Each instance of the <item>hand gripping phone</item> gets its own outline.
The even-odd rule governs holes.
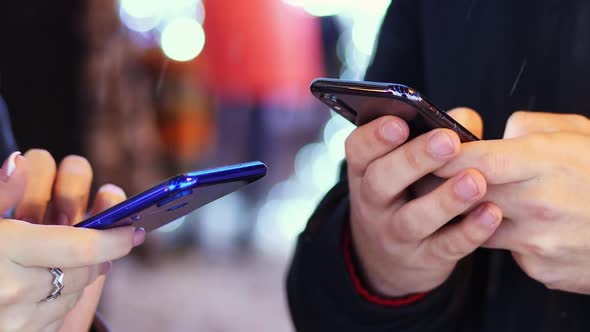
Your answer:
[[[160,227],[181,217],[203,206],[264,177],[267,172],[267,167],[261,162],[255,161],[246,163],[180,174],[157,185],[76,225],[75,227],[98,229],[106,229],[131,225],[144,228],[148,232]]]
[[[320,78],[313,81],[310,88],[313,95],[336,112],[357,126],[363,125],[381,116],[392,115],[402,118],[407,122],[410,128],[410,138],[418,136],[436,128],[447,128],[456,132],[462,142],[475,141],[479,139],[446,113],[430,102],[416,90],[401,84],[360,81],[350,81],[334,79]]]

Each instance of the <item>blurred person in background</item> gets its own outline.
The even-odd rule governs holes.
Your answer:
[[[324,72],[320,21],[298,8],[293,7],[281,1],[269,0],[235,1],[231,0],[205,0],[206,14],[204,25],[207,41],[203,53],[204,60],[203,74],[212,91],[216,108],[216,148],[213,158],[216,164],[230,164],[247,160],[261,160],[270,165],[270,172],[264,182],[246,188],[243,192],[247,208],[252,209],[267,194],[273,184],[287,178],[293,171],[294,157],[298,149],[316,138],[326,114],[312,111],[317,105],[309,93],[309,82]],[[241,216],[231,228],[240,230],[236,235],[238,248],[249,248],[256,214],[240,213]]]
[[[289,274],[287,286],[292,317],[298,331],[587,331],[590,327],[590,259],[590,210],[586,201],[590,194],[590,122],[587,117],[590,113],[586,89],[590,84],[590,4],[586,1],[433,1],[393,0],[382,25],[375,57],[366,74],[366,80],[403,83],[416,88],[444,109],[465,106],[478,110],[456,109],[451,114],[479,136],[485,126],[485,139],[497,139],[461,144],[453,131],[438,129],[407,142],[409,127],[400,118],[384,117],[356,129],[346,142],[346,164],[339,183],[328,193],[301,234]],[[446,223],[459,216],[456,223]]]

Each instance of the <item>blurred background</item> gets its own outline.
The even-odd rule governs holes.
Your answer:
[[[122,186],[130,196],[180,172],[253,160],[264,161],[269,167],[269,176],[149,235],[147,242],[129,257],[116,262],[107,282],[100,310],[114,331],[292,331],[283,286],[286,271],[296,238],[319,201],[335,182],[344,152],[344,140],[353,127],[313,99],[309,91],[310,81],[317,77],[362,78],[371,57],[378,28],[390,0],[88,0],[64,0],[56,2],[27,0],[0,2],[0,93],[8,103],[18,144],[23,151],[35,147],[50,149],[59,160],[70,153],[86,156],[95,168],[95,186],[108,182]]]

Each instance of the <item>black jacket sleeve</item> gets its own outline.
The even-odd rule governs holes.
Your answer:
[[[325,197],[311,218],[305,231],[300,235],[287,280],[288,299],[292,318],[297,331],[337,331],[341,332],[354,331],[379,332],[392,331],[463,331],[468,322],[460,319],[465,313],[465,303],[469,302],[468,289],[471,285],[471,259],[466,260],[461,263],[446,283],[431,292],[424,298],[412,304],[396,308],[386,307],[368,302],[358,294],[352,283],[343,254],[342,242],[344,230],[348,223],[349,214],[348,185],[344,178]]]
[[[420,91],[424,91],[424,69],[422,53],[421,29],[420,18],[421,0],[393,0],[385,15],[376,43],[377,47],[372,62],[365,75],[365,79],[369,81],[400,83],[410,86]]]
[[[325,197],[309,221],[305,231],[300,235],[287,279],[288,300],[292,318],[297,331],[311,332],[316,331],[364,331],[368,332],[403,331],[442,331],[449,332],[466,330],[465,320],[459,318],[464,312],[465,303],[469,302],[468,289],[471,285],[471,257],[460,263],[448,281],[419,301],[402,307],[386,307],[368,302],[356,292],[349,274],[343,253],[343,233],[348,226],[349,214],[348,186],[344,174],[341,180]],[[423,86],[422,63],[418,27],[420,0],[394,0],[387,13],[380,33],[376,55],[366,75],[369,81],[402,82],[419,89]]]

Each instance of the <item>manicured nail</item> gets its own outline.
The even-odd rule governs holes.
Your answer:
[[[403,130],[401,126],[395,121],[387,121],[386,123],[381,126],[381,132],[383,137],[387,140],[393,143],[398,143],[401,139],[403,135]]]
[[[450,135],[443,131],[442,132],[438,132],[431,136],[429,140],[429,149],[431,153],[439,157],[446,157],[452,155],[455,151],[455,145]]]
[[[113,262],[109,261],[101,264],[99,268],[99,274],[101,275],[105,275],[109,273],[111,271],[112,267],[112,263]]]
[[[134,233],[133,240],[133,246],[135,247],[140,245],[144,243],[146,236],[146,232],[144,228],[137,228]]]
[[[8,182],[10,178],[16,169],[16,159],[21,153],[17,151],[18,152],[13,152],[5,161],[0,172],[0,177],[2,181],[7,182]]]
[[[458,180],[454,188],[456,193],[463,199],[467,201],[479,195],[480,191],[477,185],[472,176],[466,174]]]
[[[487,227],[495,227],[498,223],[500,220],[500,216],[492,209],[485,206],[484,206],[480,208],[478,212],[478,216],[480,223]]]

